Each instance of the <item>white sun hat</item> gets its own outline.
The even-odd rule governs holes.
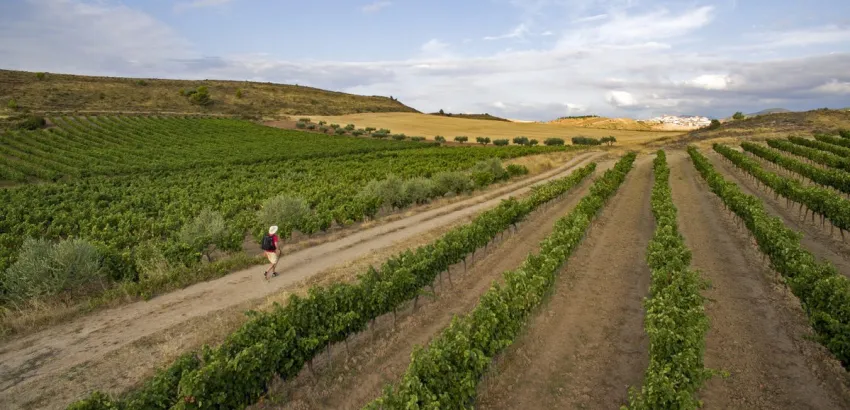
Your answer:
[[[274,235],[278,230],[278,226],[271,226],[269,229],[269,233],[270,235]]]

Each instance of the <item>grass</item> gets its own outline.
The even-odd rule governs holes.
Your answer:
[[[9,100],[14,99],[22,110],[30,110],[34,112],[97,113],[133,112],[182,113],[195,113],[229,115],[273,116],[306,114],[327,115],[338,115],[363,112],[417,112],[416,110],[388,97],[356,95],[323,90],[306,86],[240,81],[205,80],[201,81],[82,76],[48,73],[40,80],[34,72],[0,70],[0,111],[5,115],[12,113],[5,108]],[[208,86],[212,104],[201,106],[190,103],[188,98],[182,95],[180,90],[192,90],[202,86]]]
[[[512,139],[518,136],[523,136],[543,142],[546,138],[555,137],[563,138],[569,143],[570,138],[576,136],[585,136],[597,138],[612,135],[616,137],[620,146],[642,145],[664,137],[680,137],[685,132],[671,132],[598,129],[539,123],[527,123],[470,119],[414,113],[361,113],[338,116],[309,116],[313,122],[323,121],[342,124],[354,123],[358,128],[372,127],[389,129],[394,133],[403,133],[410,136],[424,136],[430,140],[439,134],[451,142],[455,136],[468,136],[471,143],[475,144],[475,137],[484,136],[494,139]]]
[[[799,136],[816,132],[835,133],[839,129],[850,129],[850,112],[842,110],[835,110],[819,109],[810,111],[766,114],[744,119],[724,122],[719,129],[711,130],[704,129],[693,131],[679,141],[683,144],[693,143],[697,141],[708,141],[715,142],[719,139],[727,140],[731,138],[748,140],[752,139],[779,138],[795,135]]]
[[[510,121],[510,120],[503,118],[491,115],[489,113],[479,114],[461,114],[445,113],[441,114],[438,112],[429,114],[432,115],[450,117],[468,119],[490,120],[499,121]]]

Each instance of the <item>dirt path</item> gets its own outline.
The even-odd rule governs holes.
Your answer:
[[[746,172],[737,169],[717,153],[710,149],[701,151],[711,160],[718,172],[722,173],[726,179],[737,184],[745,193],[756,196],[762,200],[767,211],[773,215],[781,217],[787,227],[803,233],[801,244],[808,250],[818,257],[829,261],[844,275],[850,277],[850,235],[844,233],[849,237],[846,242],[842,241],[838,228],[830,235],[829,228],[822,228],[818,217],[816,219],[817,223],[812,223],[810,219],[803,221],[796,207],[786,208],[786,202],[784,198],[775,199],[773,191],[768,188],[759,188],[754,180],[744,176]]]
[[[649,202],[652,183],[651,156],[641,156],[619,191],[604,210],[557,280],[551,297],[532,320],[525,334],[494,362],[478,389],[476,409],[553,409],[558,408],[615,409],[626,402],[628,386],[640,386],[648,361],[648,341],[643,328],[643,314],[642,300],[647,294],[650,276],[645,260],[646,248],[654,230],[654,223]]]
[[[441,286],[436,286],[438,298],[421,297],[415,315],[412,311],[413,303],[409,304],[399,317],[396,330],[392,330],[392,314],[379,318],[375,335],[367,331],[352,339],[349,346],[353,356],[349,357],[343,345],[333,349],[329,362],[324,354],[316,364],[317,379],[306,370],[294,380],[274,385],[266,402],[255,408],[312,409],[358,409],[380,395],[384,386],[398,381],[409,365],[411,352],[415,345],[425,345],[451,321],[452,316],[468,312],[477,304],[481,295],[489,289],[493,281],[501,280],[502,272],[515,268],[532,252],[536,252],[540,241],[550,233],[556,220],[569,212],[588,191],[592,182],[590,177],[552,206],[534,213],[527,221],[520,225],[516,233],[508,235],[489,250],[483,258],[476,257],[476,263],[464,274],[462,263],[452,267],[453,288],[446,279]],[[597,168],[596,175],[613,165],[612,161]]]
[[[574,169],[602,156],[600,153],[583,153],[554,170],[500,189],[500,195],[484,201],[477,197],[364,230],[340,239],[295,252],[281,258],[277,268],[283,275],[268,282],[262,279],[263,265],[234,273],[219,279],[198,284],[153,299],[98,312],[33,334],[8,341],[0,347],[0,403],[20,402],[19,397],[28,391],[29,385],[46,377],[73,379],[75,369],[145,337],[167,329],[178,327],[190,320],[275,293],[286,287],[332,267],[350,262],[358,257],[480,212],[498,204],[502,199],[528,192],[531,186],[541,184],[548,180],[568,175]]]
[[[706,309],[711,325],[706,342],[705,365],[710,368],[730,371],[729,379],[713,378],[699,394],[707,409],[829,409],[850,408],[850,396],[844,383],[845,373],[835,359],[830,359],[824,348],[807,339],[811,330],[797,300],[776,283],[775,274],[762,260],[762,256],[743,230],[739,229],[717,197],[713,196],[684,151],[669,151],[668,158],[671,169],[671,183],[674,202],[677,207],[680,230],[693,254],[692,266],[711,282],[711,288],[704,293],[709,300]]]

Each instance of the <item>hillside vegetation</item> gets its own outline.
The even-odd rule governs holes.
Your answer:
[[[850,128],[850,111],[842,110],[819,109],[805,112],[789,112],[765,114],[747,118],[742,120],[730,120],[722,123],[721,127],[711,130],[706,128],[690,132],[681,142],[692,142],[698,140],[703,140],[721,138],[739,138],[756,139],[772,137],[781,137],[804,134],[809,134],[813,132],[831,134],[836,134],[838,130]]]
[[[50,112],[104,113],[161,112],[220,114],[227,115],[338,115],[367,112],[419,112],[390,97],[363,96],[323,90],[306,86],[242,81],[142,79],[134,78],[102,77],[0,70],[0,102],[7,115],[14,113],[11,106],[17,106],[17,111]],[[198,98],[200,87],[207,87],[209,98]]]
[[[503,118],[491,115],[489,113],[479,114],[456,114],[450,113],[439,112],[435,113],[431,113],[431,115],[450,117],[458,118],[471,119],[487,120],[500,121],[510,122],[510,120]]]
[[[662,130],[658,127],[653,127],[652,125],[639,121],[627,118],[611,118],[596,116],[583,116],[579,117],[566,117],[557,119],[549,122],[551,124],[565,126],[615,130],[628,130],[643,131]]]

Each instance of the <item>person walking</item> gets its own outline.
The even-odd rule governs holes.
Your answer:
[[[264,235],[261,246],[265,253],[265,255],[271,264],[264,274],[265,279],[268,280],[270,274],[274,277],[279,274],[275,271],[280,252],[278,245],[279,241],[279,237],[276,234],[278,230],[278,226],[271,226],[269,229],[268,234]]]

